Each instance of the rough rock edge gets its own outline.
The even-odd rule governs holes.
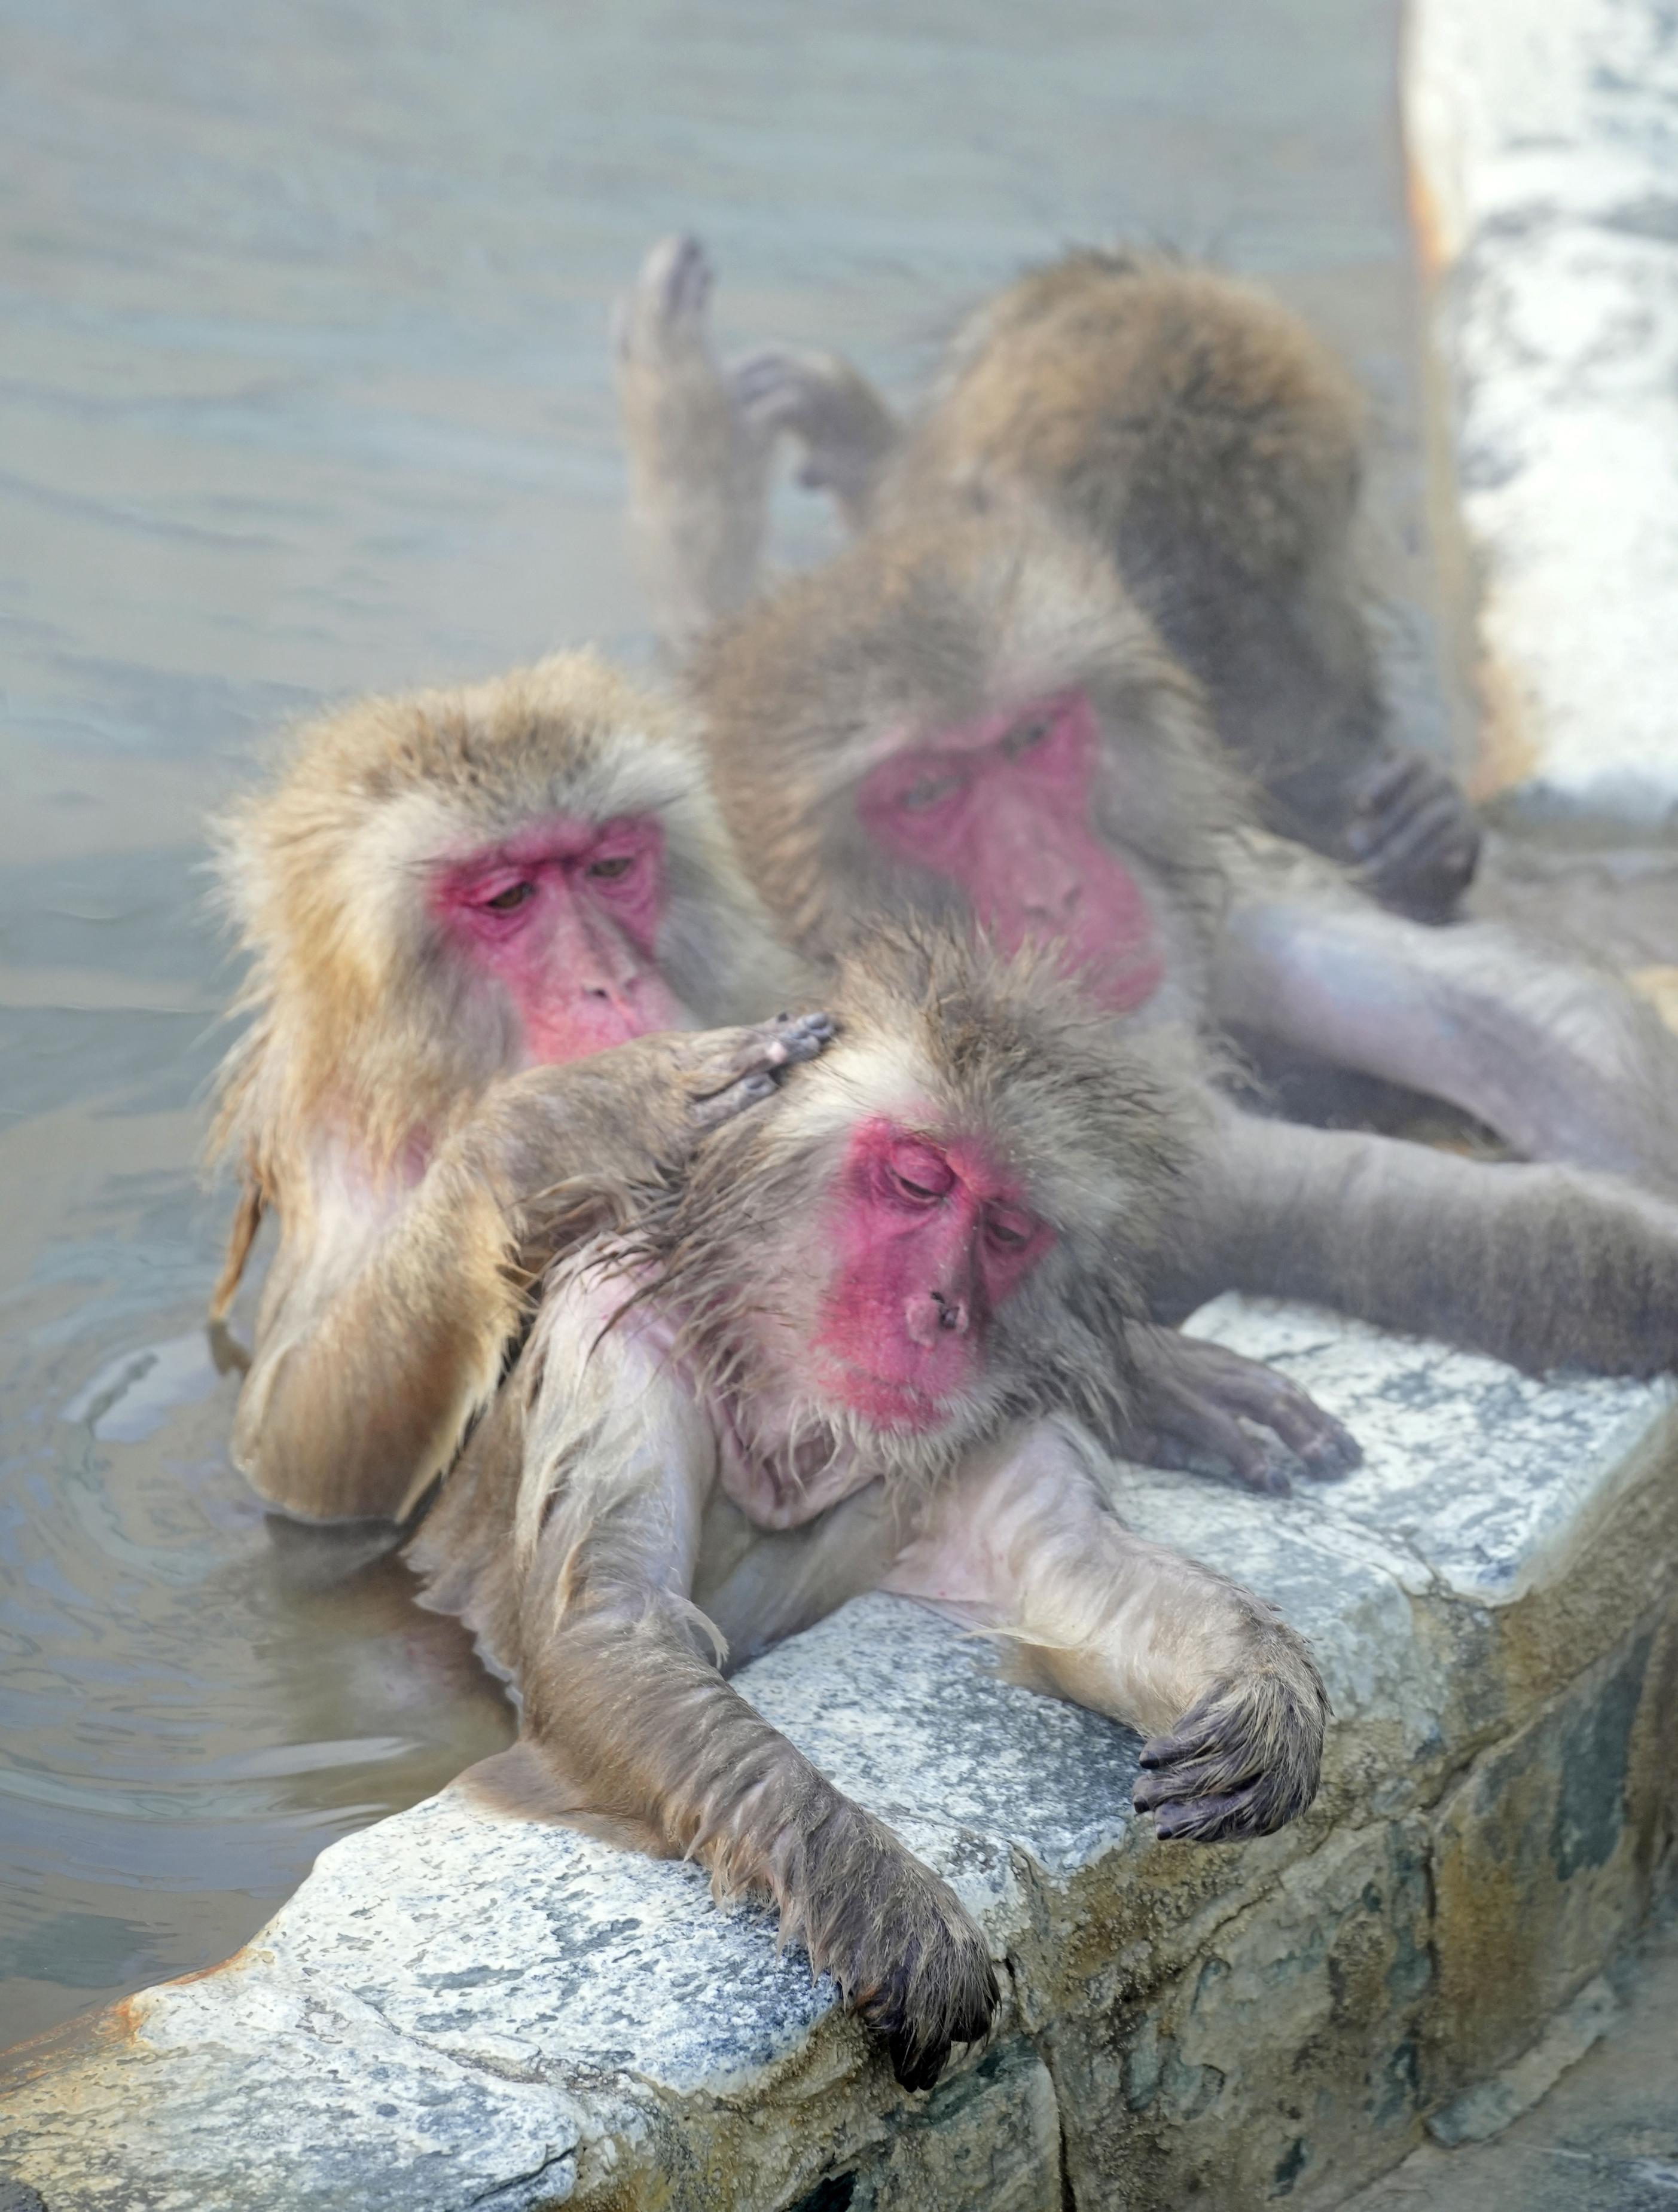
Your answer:
[[[1477,644],[1486,731],[1480,787],[1528,818],[1584,814],[1645,836],[1660,822],[1678,823],[1678,750],[1670,706],[1678,605],[1678,179],[1670,117],[1678,97],[1678,40],[1655,0],[1410,0],[1403,81],[1405,118],[1419,239],[1436,283],[1436,336],[1450,390],[1460,511],[1482,589]]]
[[[798,1954],[775,1960],[765,1913],[714,1918],[697,1870],[622,1859],[569,1833],[488,1822],[450,1793],[332,1846],[301,1894],[229,1967],[132,1999],[98,2023],[92,2043],[40,2051],[34,2087],[17,2092],[22,2169],[53,2207],[179,2208],[426,2202],[441,2212],[566,2201],[629,2206],[655,2174],[677,2203],[786,2205],[836,2171],[865,2175],[854,2203],[913,2203],[950,2130],[976,2158],[1019,2158],[1022,2119],[1055,2100],[1071,2185],[1100,2202],[1136,2106],[1146,2137],[1160,2082],[1223,2097],[1228,2157],[1273,2122],[1262,2053],[1195,2015],[1207,1960],[1262,1983],[1287,1932],[1347,1910],[1365,1873],[1402,1848],[1432,1942],[1444,1850],[1473,1887],[1486,1790],[1496,1805],[1533,1788],[1521,1743],[1547,1745],[1675,1613],[1669,1563],[1678,1549],[1671,1390],[1583,1381],[1546,1388],[1483,1361],[1300,1311],[1223,1301],[1195,1326],[1288,1367],[1365,1434],[1370,1464],[1346,1484],[1279,1502],[1137,1469],[1117,1478],[1129,1517],[1270,1589],[1316,1638],[1341,1716],[1322,1801],[1297,1827],[1252,1846],[1173,1853],[1127,1813],[1134,1739],[996,1679],[987,1648],[896,1601],[868,1599],[741,1678],[765,1711],[951,1878],[983,1918],[1004,1972],[1006,2006],[990,2052],[970,2054],[930,2102],[907,2100]],[[1512,2014],[1474,2018],[1354,2171],[1340,2145],[1286,2144],[1276,2172],[1308,2203],[1329,2168],[1349,2187],[1411,2148],[1422,2114],[1505,2062],[1594,1972],[1641,1901],[1643,1878],[1616,1829],[1592,1923]],[[1156,2139],[1162,2188],[1199,2175],[1218,2133],[1164,2117]],[[611,2008],[613,1963],[663,2025],[641,2049]],[[1011,2206],[1056,2212],[1061,2186],[1038,2145]],[[356,2036],[358,2077],[308,2112],[347,2033]],[[1096,2112],[1079,2085],[1089,2063],[1121,2070],[1110,2113]],[[1412,1938],[1393,1907],[1389,1979]],[[1424,2021],[1426,1976],[1394,2016]],[[1353,2030],[1384,2029],[1379,1994]],[[292,2185],[274,2194],[277,2153]]]

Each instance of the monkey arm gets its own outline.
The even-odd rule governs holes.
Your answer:
[[[1040,1424],[993,1449],[951,1484],[883,1585],[976,1618],[1011,1638],[1028,1680],[1056,1694],[1150,1731],[1135,1798],[1139,1809],[1157,1811],[1159,1836],[1207,1841],[1273,1831],[1303,1811],[1316,1795],[1328,1704],[1305,1644],[1254,1595],[1187,1557],[1134,1535],[1113,1511],[1088,1448],[1054,1424]]]
[[[630,474],[629,523],[633,547],[660,636],[672,649],[682,651],[745,604],[755,586],[766,524],[768,485],[775,436],[744,410],[715,357],[707,325],[713,273],[696,240],[680,237],[662,240],[648,255],[631,289],[618,304],[615,320],[617,392]]]
[[[814,1055],[832,1031],[819,1013],[730,1030],[642,1038],[582,1060],[528,1070],[490,1085],[471,1118],[441,1146],[414,1191],[382,1212],[372,1188],[346,1169],[316,1176],[306,1204],[283,1213],[283,1245],[258,1316],[255,1358],[241,1395],[234,1435],[234,1457],[267,1504],[304,1518],[404,1517],[453,1459],[467,1429],[489,1401],[526,1316],[524,1288],[562,1247],[641,1187],[680,1169],[703,1129],[772,1095],[776,1071]]]
[[[1484,1121],[1523,1154],[1629,1176],[1669,1194],[1678,1194],[1678,1038],[1616,978],[1587,963],[1555,956],[1494,922],[1426,927],[1365,903],[1292,848],[1250,846],[1237,862],[1241,887],[1218,937],[1212,984],[1214,1014],[1318,1055],[1445,1100]]]
[[[848,2001],[885,2036],[900,2081],[925,2087],[938,2075],[951,2045],[984,2033],[998,1993],[984,1939],[954,1895],[875,1819],[842,1794],[721,1677],[707,1623],[690,1598],[705,1504],[715,1483],[718,1445],[708,1416],[660,1357],[635,1346],[632,1324],[599,1340],[599,1315],[562,1294],[550,1297],[526,1358],[544,1373],[533,1395],[514,1544],[524,1555],[518,1607],[525,1634],[518,1663],[526,1738],[546,1764],[572,1814],[614,1824],[708,1866],[718,1892],[767,1891],[817,1966],[831,1970]]]
[[[448,1147],[392,1218],[359,1212],[340,1190],[317,1191],[305,1217],[286,1213],[281,1247],[257,1320],[255,1355],[241,1393],[233,1436],[233,1457],[266,1504],[303,1519],[404,1518],[453,1456],[468,1426],[495,1390],[505,1351],[522,1324],[522,1302],[513,1266],[518,1243],[516,1224],[462,1147]]]
[[[1307,1298],[1376,1323],[1433,1336],[1502,1358],[1531,1372],[1573,1363],[1608,1373],[1648,1375],[1670,1368],[1678,1358],[1678,1208],[1621,1180],[1561,1167],[1479,1163],[1400,1139],[1260,1120],[1221,1109],[1202,1161],[1187,1180],[1196,1191],[1176,1243],[1175,1275],[1164,1293],[1195,1301],[1228,1288]]]

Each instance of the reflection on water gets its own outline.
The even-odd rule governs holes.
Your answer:
[[[486,671],[567,640],[639,651],[641,617],[622,557],[604,332],[609,293],[660,231],[693,226],[715,250],[729,340],[848,344],[888,385],[903,386],[950,311],[1065,240],[1127,233],[1177,243],[1269,276],[1341,344],[1376,395],[1383,434],[1378,569],[1393,599],[1393,665],[1413,732],[1438,724],[1414,429],[1414,317],[1392,118],[1393,0],[861,0],[841,11],[790,10],[775,0],[547,8],[532,0],[0,0],[0,2040],[236,1947],[333,1836],[429,1790],[506,1738],[506,1712],[452,1625],[416,1610],[400,1567],[271,1528],[229,1468],[224,1447],[235,1389],[197,1334],[226,1207],[198,1194],[192,1168],[228,981],[200,918],[199,823],[276,721],[344,690]],[[788,494],[783,520],[805,550],[826,542],[823,518]]]

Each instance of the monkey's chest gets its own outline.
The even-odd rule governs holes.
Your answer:
[[[835,1439],[830,1432],[777,1436],[772,1425],[766,1440],[760,1428],[741,1422],[738,1409],[725,1395],[718,1408],[719,1480],[725,1494],[752,1523],[767,1530],[799,1527],[874,1480],[880,1471],[850,1443]]]

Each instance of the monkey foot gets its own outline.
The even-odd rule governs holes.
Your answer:
[[[1423,921],[1444,920],[1476,872],[1481,834],[1466,796],[1442,766],[1420,753],[1398,752],[1383,756],[1359,775],[1347,790],[1352,811],[1345,838],[1360,883],[1381,902]]]
[[[695,354],[708,356],[707,322],[714,274],[701,242],[690,234],[680,234],[660,240],[647,254],[632,289],[617,301],[613,316],[613,339],[622,362],[664,366]]]
[[[1133,1799],[1138,1812],[1153,1812],[1160,1839],[1214,1842],[1274,1832],[1304,1811],[1316,1794],[1328,1705],[1320,1677],[1302,1640],[1279,1630],[1273,1647],[1250,1672],[1217,1682],[1184,1714],[1170,1734],[1145,1742]]]
[[[1195,1472],[1208,1458],[1224,1464],[1243,1486],[1262,1493],[1284,1497],[1291,1492],[1290,1466],[1298,1466],[1314,1480],[1338,1480],[1361,1463],[1362,1449],[1350,1431],[1281,1371],[1217,1345],[1169,1330],[1149,1330],[1136,1344],[1139,1388],[1132,1431],[1122,1441],[1124,1448],[1152,1464]],[[1270,1434],[1258,1435],[1243,1423],[1255,1423]]]
[[[897,427],[885,404],[856,371],[836,356],[767,349],[747,356],[731,366],[727,377],[741,417],[765,438],[784,434],[795,439],[804,452],[798,480],[806,489],[830,490],[850,509],[865,504],[881,465],[897,441]]]

